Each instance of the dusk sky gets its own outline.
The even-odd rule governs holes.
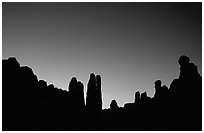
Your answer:
[[[157,79],[161,79],[163,85],[169,86],[173,79],[177,78],[179,74],[179,69],[178,58],[184,54],[190,57],[191,61],[197,65],[199,73],[202,75],[202,3],[129,3],[63,3],[2,3],[2,58],[16,57],[19,62],[22,66],[26,65],[32,68],[34,73],[39,79],[43,79],[49,84],[53,84],[58,88],[67,89],[71,78],[75,76],[80,81],[84,84],[84,90],[85,97],[89,76],[92,72],[101,75],[102,81],[102,86],[103,108],[108,108],[112,99],[116,100],[119,106],[123,107],[125,103],[134,101],[134,93],[139,90],[142,94],[145,90],[150,97],[154,97],[154,83]]]

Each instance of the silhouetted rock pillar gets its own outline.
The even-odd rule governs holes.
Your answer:
[[[141,100],[145,100],[147,98],[147,94],[146,91],[142,93],[141,96]]]
[[[86,102],[86,106],[87,110],[93,110],[91,109],[95,107],[95,101],[96,97],[95,99],[96,84],[95,76],[92,72],[90,75],[89,83],[88,81],[87,93]]]
[[[135,94],[135,99],[134,103],[138,103],[140,99],[140,92],[138,90]]]
[[[97,99],[96,97],[97,102],[97,106],[98,110],[102,110],[102,98],[101,85],[101,77],[102,76],[98,75],[96,77],[96,89],[97,93],[96,91],[97,95]]]
[[[161,85],[161,80],[156,80],[155,83],[155,93],[154,97],[157,98],[162,94],[160,93],[162,88]]]
[[[84,87],[82,83],[78,81],[77,80],[74,76],[71,80],[71,82],[69,84],[69,90],[70,98],[71,106],[75,108],[76,109],[81,110],[85,107],[84,96],[84,90],[83,92]]]
[[[91,73],[90,78],[88,84],[87,94],[86,101],[86,106],[87,110],[97,111],[101,111],[102,109],[102,101],[101,86],[101,79],[100,75],[95,76],[93,73]]]
[[[97,129],[101,126],[100,123],[100,116],[102,109],[102,103],[101,86],[101,77],[99,75],[95,76],[92,72],[90,75],[90,78],[88,84],[87,90],[86,105],[86,119],[89,124],[90,122],[90,125],[88,125],[87,130],[93,130]]]
[[[116,101],[117,100],[112,100],[110,106],[111,111],[112,110],[115,110],[119,109],[118,105]]]
[[[158,104],[162,104],[163,107],[165,104],[167,104],[169,96],[169,94],[168,87],[166,85],[162,86],[161,85],[161,80],[157,80],[156,82],[155,80],[155,93],[154,98]]]

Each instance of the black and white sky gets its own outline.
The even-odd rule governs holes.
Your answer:
[[[108,108],[112,99],[115,99],[121,107],[125,103],[134,101],[134,93],[138,91],[142,92],[146,91],[151,98],[154,94],[154,80],[161,79],[163,85],[169,86],[173,79],[177,78],[179,73],[179,66],[177,62],[179,57],[184,54],[190,57],[192,61],[198,66],[199,73],[202,74],[202,3],[140,3],[136,2],[130,3],[120,2],[114,3],[89,3],[72,3],[68,2],[64,3],[31,3],[3,3],[2,4],[2,58],[7,58],[14,55],[22,65],[26,65],[32,68],[38,79],[44,79],[47,83],[66,90],[72,77],[77,77],[77,79],[84,83],[86,95],[87,85],[90,73],[100,74],[102,78],[102,86],[103,108]]]

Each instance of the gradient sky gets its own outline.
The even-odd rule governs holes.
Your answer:
[[[85,95],[90,73],[100,74],[102,78],[102,86],[103,108],[108,108],[112,99],[115,99],[121,107],[126,103],[134,101],[134,93],[138,91],[142,92],[146,91],[151,98],[154,94],[154,80],[161,79],[163,84],[169,86],[173,79],[177,78],[179,73],[179,66],[177,62],[180,55],[184,54],[190,57],[192,61],[198,66],[198,72],[202,75],[202,3],[2,3],[2,57],[7,58],[11,56],[15,56],[21,65],[26,65],[32,68],[38,79],[42,79],[55,86],[62,89],[67,89],[68,84],[73,76],[85,84]]]

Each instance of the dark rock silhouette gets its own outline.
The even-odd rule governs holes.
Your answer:
[[[71,80],[68,86],[68,91],[56,88],[53,84],[47,85],[46,81],[37,79],[37,76],[33,73],[32,69],[26,66],[21,66],[14,57],[8,59],[2,60],[2,131],[47,131],[86,130],[113,130],[117,131],[122,130],[137,130],[148,131],[152,130],[181,131],[195,131],[202,130],[202,78],[198,72],[196,65],[190,62],[190,58],[184,55],[179,58],[178,62],[180,66],[180,73],[177,79],[173,80],[169,88],[165,85],[162,85],[161,80],[155,80],[155,93],[153,98],[149,97],[146,92],[140,93],[139,91],[135,92],[135,100],[131,103],[126,103],[123,107],[119,107],[116,100],[111,101],[109,109],[102,109],[102,96],[101,79],[100,75],[90,74],[90,78],[87,86],[86,103],[84,97],[84,85],[74,77]]]
[[[135,94],[135,102],[133,103],[138,103],[140,99],[140,92],[138,90]]]
[[[100,121],[99,120],[102,109],[102,102],[101,85],[101,79],[100,75],[95,76],[93,73],[91,73],[87,88],[86,106],[86,116],[87,122],[90,124],[87,127],[88,130],[97,130],[99,128],[100,124],[99,125]]]
[[[73,105],[74,110],[79,111],[80,111],[80,110],[85,108],[84,93],[84,89],[83,91],[84,87],[83,84],[81,82],[77,82],[77,80],[74,76],[71,80],[71,82],[69,84],[69,89],[70,99],[71,105]]]
[[[180,118],[171,125],[177,129],[181,129],[192,130],[201,129],[202,125],[202,97],[202,79],[197,70],[197,66],[195,64],[191,63],[190,62],[190,58],[184,55],[179,58],[180,69],[180,73],[179,78],[174,80],[171,84],[169,89],[171,97],[170,96],[169,105],[170,112],[174,112],[173,116],[169,119],[172,119],[176,117]],[[177,111],[173,110],[173,108],[177,108]]]
[[[116,101],[114,100],[112,100],[110,106],[111,111],[112,110],[116,110],[119,109],[119,108]]]
[[[102,97],[101,90],[101,79],[100,75],[95,76],[92,72],[90,75],[90,79],[88,83],[87,92],[86,103],[86,107],[88,111],[101,111],[102,109],[102,99],[101,95]]]

